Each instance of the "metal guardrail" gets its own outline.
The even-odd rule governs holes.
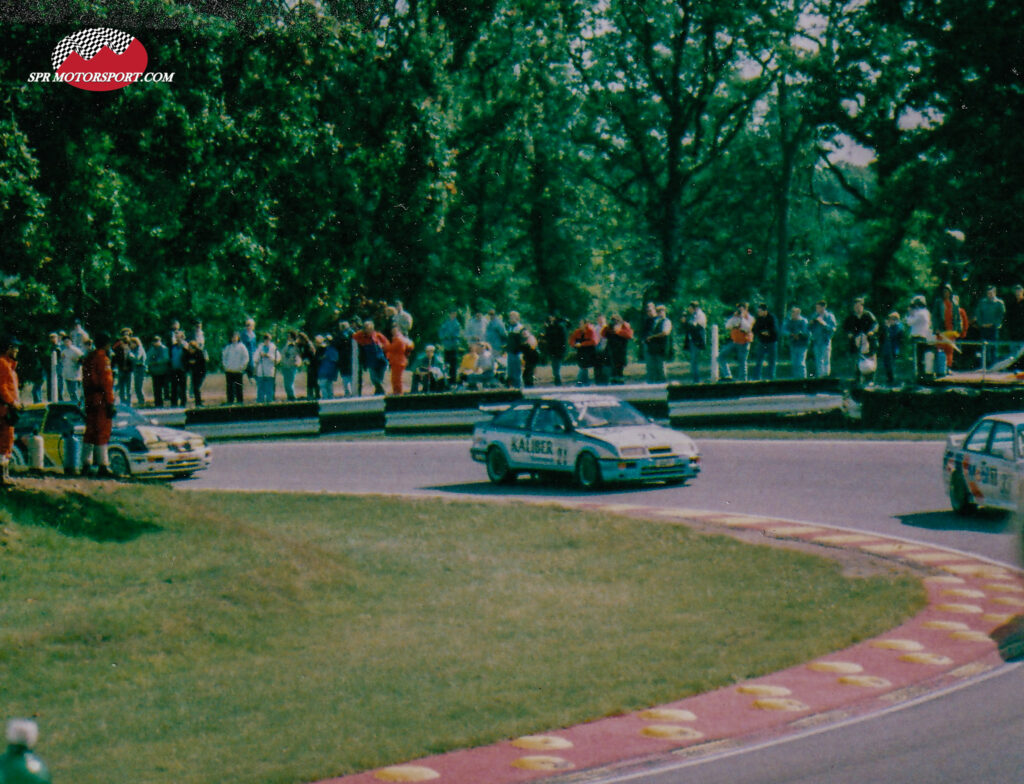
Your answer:
[[[212,439],[296,436],[301,437],[343,433],[380,432],[398,434],[469,433],[475,424],[489,418],[480,406],[503,404],[544,395],[577,392],[612,395],[630,403],[654,419],[672,424],[709,425],[760,418],[831,414],[844,410],[844,396],[837,380],[821,380],[692,385],[645,384],[579,387],[568,386],[533,388],[520,391],[508,389],[433,394],[334,399],[326,401],[212,407],[201,409],[154,409],[142,413],[164,425],[187,428]]]

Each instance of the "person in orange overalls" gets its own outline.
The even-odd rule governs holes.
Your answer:
[[[108,449],[113,420],[116,413],[114,406],[113,375],[109,356],[110,336],[100,334],[96,338],[93,350],[82,361],[82,379],[86,424],[85,428],[82,473],[86,475],[94,461],[98,466],[97,477],[110,477]]]
[[[18,379],[16,369],[20,341],[9,336],[2,341],[0,359],[0,486],[6,487],[12,484],[9,471],[10,462],[13,453],[14,433],[14,425],[21,405]]]
[[[388,346],[385,351],[391,370],[392,393],[398,395],[403,394],[403,374],[408,364],[408,359],[414,347],[414,343],[403,334],[399,326],[394,326],[392,330],[392,335]]]

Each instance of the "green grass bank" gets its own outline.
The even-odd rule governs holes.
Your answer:
[[[5,716],[35,715],[43,732],[39,751],[59,781],[197,784],[306,782],[659,704],[793,665],[892,628],[923,605],[925,593],[914,576],[897,572],[850,578],[834,560],[697,533],[682,526],[546,507],[318,495],[182,492],[164,486],[29,479],[0,497],[0,658]]]

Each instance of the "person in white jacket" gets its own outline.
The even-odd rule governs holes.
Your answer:
[[[250,354],[248,349],[240,339],[240,333],[236,331],[231,334],[230,342],[223,349],[221,355],[221,362],[226,378],[227,404],[243,403],[243,379],[250,362]]]
[[[60,372],[70,400],[75,404],[79,404],[82,384],[82,377],[81,362],[84,355],[83,351],[74,345],[71,336],[64,336],[63,341],[63,347],[60,353]]]
[[[257,389],[257,403],[269,403],[274,401],[275,395],[276,375],[277,367],[281,360],[281,356],[269,333],[264,333],[262,342],[256,348],[252,356]]]

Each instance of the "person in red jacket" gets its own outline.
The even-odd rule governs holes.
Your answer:
[[[569,345],[576,350],[579,369],[576,385],[590,385],[590,369],[596,365],[596,348],[599,340],[599,336],[595,327],[585,317],[580,319],[578,327],[570,336]]]
[[[392,329],[392,335],[388,346],[385,351],[391,370],[392,393],[398,395],[403,394],[403,373],[408,365],[408,359],[414,347],[414,343],[402,333],[401,327],[396,325]]]
[[[384,335],[375,330],[375,326],[373,320],[365,320],[363,329],[353,334],[352,338],[359,347],[360,368],[359,381],[357,385],[357,394],[361,394],[361,387],[362,369],[368,372],[375,394],[384,394],[383,383],[383,376],[387,363],[387,353],[391,343]]]
[[[634,333],[629,323],[624,320],[619,314],[612,314],[609,324],[604,327],[603,334],[607,341],[609,359],[611,366],[611,383],[620,384],[624,383],[624,374],[627,363],[628,343],[634,337]]]
[[[0,486],[8,487],[12,484],[9,472],[9,466],[13,452],[14,426],[21,405],[18,378],[16,370],[20,341],[12,337],[6,337],[0,347],[0,409]]]
[[[101,333],[96,337],[94,348],[82,361],[82,383],[86,420],[83,455],[82,474],[87,474],[94,461],[98,466],[97,476],[102,477],[110,476],[108,448],[114,417],[116,413],[114,406],[113,376],[109,354],[110,346],[110,337]]]

